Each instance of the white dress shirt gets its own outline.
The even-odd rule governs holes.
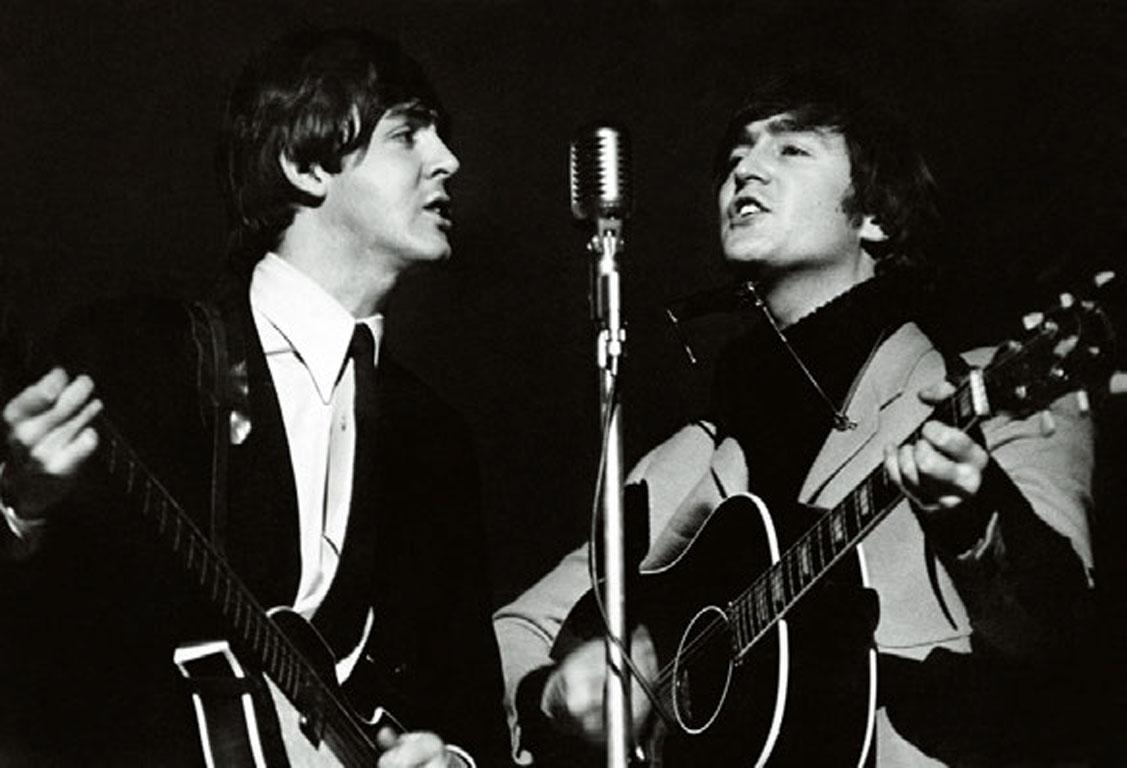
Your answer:
[[[298,502],[302,570],[293,608],[309,618],[325,598],[338,566],[348,520],[355,449],[355,422],[352,408],[355,378],[347,352],[356,322],[364,322],[373,332],[377,356],[384,322],[381,314],[358,320],[310,278],[274,254],[267,254],[255,267],[250,286],[250,304],[283,417]]]
[[[255,267],[250,288],[251,309],[281,407],[296,484],[300,522],[302,573],[294,608],[309,617],[324,600],[338,566],[350,509],[355,443],[355,420],[353,412],[355,377],[348,350],[356,322],[366,323],[373,333],[377,363],[383,326],[382,314],[358,320],[311,279],[274,254],[267,254]],[[370,609],[359,646],[337,664],[337,677],[343,680],[355,665],[375,621]],[[471,756],[458,746],[447,743],[446,749],[468,766],[476,766]]]

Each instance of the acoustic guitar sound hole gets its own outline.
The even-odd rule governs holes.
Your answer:
[[[714,606],[708,606],[699,611],[690,622],[681,637],[674,666],[674,681],[673,700],[675,715],[680,726],[689,734],[701,733],[715,721],[725,701],[732,675],[730,624],[724,611]]]

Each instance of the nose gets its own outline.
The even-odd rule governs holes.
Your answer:
[[[770,180],[770,172],[763,160],[762,153],[753,148],[749,148],[732,169],[732,175],[737,187],[741,187],[753,180],[765,183]]]
[[[431,171],[432,175],[448,177],[453,176],[460,167],[460,162],[437,132],[432,129],[432,134],[434,142],[433,149],[433,158],[431,164]]]

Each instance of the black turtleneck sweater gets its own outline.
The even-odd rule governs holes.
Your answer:
[[[711,416],[722,437],[735,437],[745,455],[749,477],[749,488],[776,512],[793,508],[804,479],[833,426],[834,413],[801,370],[769,323],[762,319],[751,330],[728,345],[717,360]],[[920,301],[909,274],[891,274],[871,279],[850,289],[783,330],[783,334],[836,409],[845,409],[854,383],[881,342],[914,317]],[[1021,536],[1036,565],[1046,547],[1059,547],[1063,538],[1053,534],[1035,514],[1027,499],[992,458],[984,471],[982,485],[974,502],[961,504],[958,513],[934,516],[922,521],[930,541],[949,554],[961,553],[979,540],[992,511],[1005,511],[1011,538]],[[1030,538],[1054,540],[1050,543],[1025,541]],[[972,434],[981,444],[982,436],[977,429]]]
[[[833,426],[833,413],[784,346],[771,325],[762,319],[748,332],[729,344],[718,359],[714,383],[712,415],[722,435],[736,438],[747,460],[751,489],[773,509],[783,510],[796,501],[804,477]],[[810,371],[835,408],[843,408],[857,377],[879,344],[910,318],[913,293],[905,280],[885,275],[859,284],[783,330],[788,342]]]

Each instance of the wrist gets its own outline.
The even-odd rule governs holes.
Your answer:
[[[9,482],[8,462],[2,462],[0,465],[0,509],[10,521],[25,521],[28,519],[23,515],[17,514],[15,496]]]
[[[20,498],[12,486],[7,462],[0,464],[0,510],[4,510],[4,515],[11,521],[19,521],[20,523],[34,526],[43,522],[43,516],[42,511],[31,507]]]
[[[547,665],[531,671],[521,680],[516,691],[514,704],[521,733],[521,746],[536,755],[554,743],[558,736],[552,722],[548,691],[550,678],[557,669],[557,665]]]
[[[46,528],[46,519],[29,519],[17,514],[11,501],[9,501],[10,495],[4,495],[0,491],[0,559],[23,560],[28,558],[37,551]],[[4,465],[0,463],[0,480],[2,480]]]
[[[985,536],[992,513],[975,500],[968,500],[953,508],[939,512],[932,512],[920,516],[922,528],[927,536],[941,551],[956,555],[969,551],[977,545]]]
[[[988,535],[991,522],[1004,504],[1004,491],[1007,478],[991,457],[983,470],[981,483],[975,495],[952,508],[919,515],[924,532],[940,551],[954,555],[961,555],[979,547]]]

